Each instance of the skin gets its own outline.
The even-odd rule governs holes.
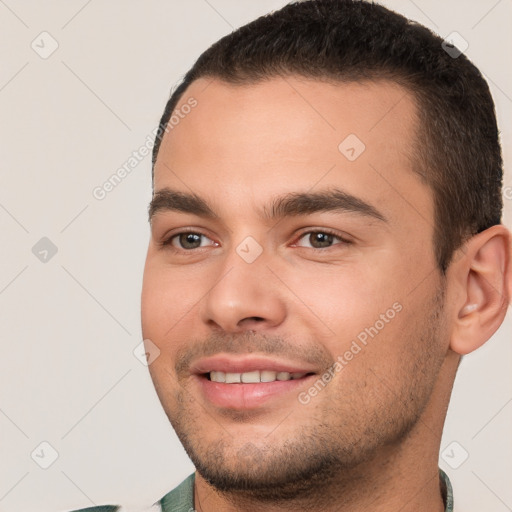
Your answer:
[[[493,334],[503,320],[511,294],[510,234],[501,224],[471,238],[457,254],[444,277],[437,268],[432,241],[434,216],[432,192],[413,172],[413,145],[417,127],[414,97],[392,82],[334,84],[287,76],[252,85],[233,85],[205,78],[192,83],[177,108],[193,95],[199,105],[165,136],[155,168],[154,194],[169,189],[201,198],[216,215],[212,217],[160,207],[153,213],[142,295],[142,325],[144,338],[155,344],[161,352],[149,368],[160,402],[196,467],[195,508],[200,511],[319,510],[325,511],[444,511],[438,476],[438,453],[447,406],[460,356],[477,348]],[[361,331],[375,324],[395,303],[401,310],[305,405],[298,400],[298,393],[312,387],[311,378],[294,390],[250,410],[217,406],[204,397],[192,368],[198,356],[215,354],[258,355],[308,365],[315,370],[317,380],[348,349]],[[321,211],[268,218],[272,201],[288,193],[317,193],[321,196],[337,188],[373,206],[385,220],[352,211]],[[367,148],[355,161],[348,161],[337,147],[349,134],[356,134]],[[251,264],[243,260],[236,248],[249,236],[256,240],[263,251]],[[175,235],[187,230],[202,235],[200,248],[185,249]],[[311,232],[327,232],[326,247],[312,248]]]

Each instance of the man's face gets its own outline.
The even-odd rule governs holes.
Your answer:
[[[149,369],[162,405],[199,473],[221,489],[296,490],[315,479],[326,480],[380,455],[411,432],[428,403],[449,343],[442,305],[442,283],[435,262],[432,242],[434,213],[431,191],[413,172],[412,148],[416,131],[415,107],[410,95],[393,83],[331,84],[296,78],[278,78],[254,85],[235,86],[202,79],[189,86],[177,109],[193,96],[198,104],[165,135],[155,170],[155,200],[142,294],[142,334],[161,350]]]

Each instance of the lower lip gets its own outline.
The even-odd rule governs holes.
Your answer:
[[[238,383],[228,384],[224,383],[214,382],[203,376],[196,376],[203,394],[208,401],[219,407],[240,410],[254,409],[273,399],[278,399],[297,390],[302,387],[314,377],[314,375],[310,375],[299,379],[293,379],[286,381],[278,381],[263,383],[256,383],[252,384]]]

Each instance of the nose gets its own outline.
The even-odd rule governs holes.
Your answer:
[[[201,320],[211,328],[233,333],[248,330],[261,331],[276,327],[283,323],[286,317],[286,304],[280,288],[279,282],[268,268],[263,257],[252,263],[245,262],[237,254],[233,254],[230,258],[225,261],[219,277],[201,303]]]

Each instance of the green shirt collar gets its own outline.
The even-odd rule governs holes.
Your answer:
[[[159,502],[163,512],[194,512],[194,488],[195,474],[193,473],[177,487],[162,498]],[[453,492],[451,483],[446,473],[439,468],[440,481],[442,493],[445,501],[445,512],[453,512]]]
[[[194,490],[195,472],[188,477],[177,487],[164,496],[159,502],[163,512],[194,512]]]

